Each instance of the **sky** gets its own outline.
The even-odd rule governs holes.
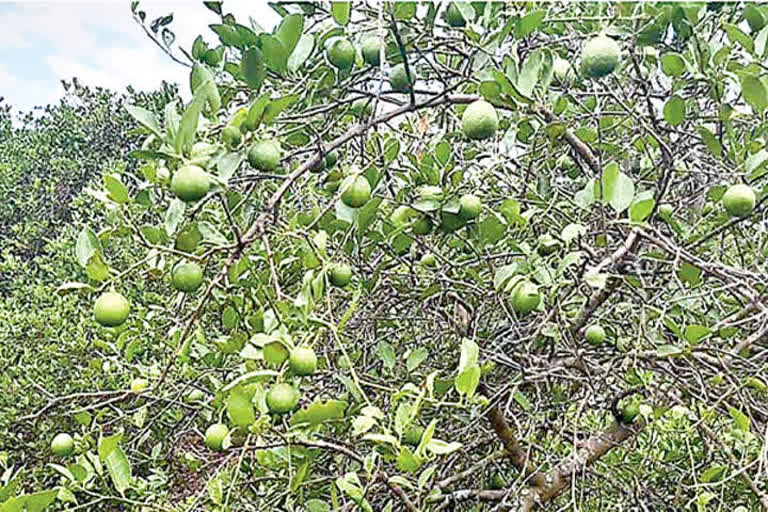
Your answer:
[[[84,85],[105,87],[121,92],[129,85],[140,90],[155,90],[163,80],[180,84],[182,95],[188,93],[188,69],[174,62],[147,37],[132,15],[129,1],[67,1],[7,2],[0,0],[0,38],[2,45],[0,52],[0,96],[16,110],[27,111],[34,107],[57,102],[64,92],[60,80],[75,77]],[[139,9],[147,11],[147,21],[173,12],[175,18],[169,28],[176,33],[176,43],[189,51],[196,36],[201,35],[213,46],[218,45],[218,38],[207,26],[220,21],[218,16],[203,6],[202,1],[144,1],[140,2]],[[233,12],[238,22],[248,26],[249,15],[266,29],[272,29],[281,18],[264,1],[224,1],[224,12]]]

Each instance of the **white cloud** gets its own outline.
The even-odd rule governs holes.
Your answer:
[[[129,85],[141,90],[156,89],[163,80],[180,83],[182,93],[188,89],[188,69],[174,62],[148,38],[132,17],[128,2],[106,3],[49,1],[44,3],[5,4],[0,17],[0,32],[3,36],[4,53],[0,57],[0,96],[5,96],[7,102],[24,110],[56,100],[64,92],[59,80],[77,77],[84,85],[101,86],[120,91]],[[139,6],[147,12],[147,21],[174,12],[174,20],[169,27],[176,34],[176,43],[189,50],[195,37],[200,34],[212,44],[218,44],[216,36],[207,26],[219,21],[218,16],[203,6],[201,2],[143,2]],[[239,21],[247,26],[249,14],[263,26],[272,28],[280,17],[265,3],[241,2],[224,2],[225,12],[233,12]]]

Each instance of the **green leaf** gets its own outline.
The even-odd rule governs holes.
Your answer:
[[[291,425],[308,424],[311,426],[316,426],[326,421],[343,419],[348,403],[340,400],[328,400],[324,402],[320,400],[317,400],[311,404],[297,411],[291,418]]]
[[[386,368],[390,370],[394,368],[396,361],[396,356],[392,345],[387,342],[382,340],[378,343],[377,353],[382,360]]]
[[[666,121],[672,126],[678,126],[684,122],[686,111],[686,103],[679,95],[674,95],[668,99],[663,108],[663,114]]]
[[[458,392],[465,395],[469,398],[473,396],[479,383],[481,373],[481,369],[479,365],[473,365],[462,372],[455,378],[455,387]]]
[[[214,225],[207,221],[203,221],[198,224],[198,227],[203,241],[219,246],[227,245],[229,242]]]
[[[696,344],[704,337],[711,333],[710,329],[704,326],[695,324],[690,325],[686,326],[684,334],[685,339],[692,345]]]
[[[678,271],[678,275],[681,280],[687,283],[692,286],[698,285],[701,281],[701,269],[689,263],[683,262]]]
[[[396,19],[405,21],[411,19],[416,15],[417,11],[417,3],[409,1],[410,2],[403,1],[401,2],[397,2],[393,5],[395,5],[394,14]]]
[[[721,465],[712,465],[701,474],[700,481],[703,483],[716,482],[722,479],[728,469],[727,466]]]
[[[292,54],[302,36],[304,25],[304,17],[299,14],[291,14],[283,18],[274,35],[279,39],[289,56]]]
[[[307,512],[331,512],[331,507],[327,503],[318,499],[310,499],[304,503],[304,507],[306,508]]]
[[[716,157],[720,157],[722,154],[722,146],[717,138],[710,130],[705,127],[701,126],[696,129],[710,152]]]
[[[408,356],[406,362],[406,366],[409,373],[414,371],[428,356],[428,350],[422,346],[411,351]]]
[[[76,257],[79,263],[82,267],[86,267],[94,254],[101,253],[102,249],[101,244],[98,238],[88,227],[84,227],[80,232],[77,239],[75,249]]]
[[[148,129],[162,139],[163,137],[163,132],[160,127],[158,120],[153,113],[141,107],[130,105],[124,105],[129,114],[139,123]]]
[[[657,357],[662,358],[670,358],[682,355],[682,350],[676,346],[668,344],[664,344],[657,347],[656,352]]]
[[[685,61],[680,53],[672,52],[667,52],[661,58],[661,69],[667,76],[676,77],[683,75],[686,69]]]
[[[351,9],[351,2],[331,2],[331,11],[333,19],[340,25],[344,26],[349,22]]]
[[[729,406],[728,410],[730,415],[734,421],[738,429],[746,433],[750,432],[751,424],[749,417],[739,410]]]
[[[226,406],[229,417],[233,424],[242,427],[246,427],[255,421],[255,415],[254,408],[248,395],[240,386],[234,388],[229,392]]]
[[[414,473],[421,467],[421,461],[415,457],[415,456],[407,446],[402,446],[397,459],[397,469],[405,472]]]
[[[546,14],[546,10],[536,10],[525,15],[519,22],[515,28],[515,36],[518,40],[526,37],[532,33],[540,27]]]
[[[729,24],[724,24],[723,26],[732,44],[737,42],[751,53],[754,51],[754,43],[751,37],[746,34],[742,31],[735,25]]]
[[[265,109],[261,120],[266,123],[270,123],[272,121],[282,112],[294,104],[301,96],[297,94],[283,96],[276,100],[270,102]]]
[[[86,291],[91,292],[95,291],[95,288],[89,285],[84,283],[74,282],[65,282],[58,286],[54,292],[58,295],[64,295],[70,292],[83,290]]]
[[[198,123],[202,110],[210,92],[207,86],[201,85],[197,89],[192,100],[185,110],[182,116],[180,125],[175,142],[175,149],[178,154],[188,150],[194,142],[196,135]]]
[[[302,66],[307,60],[312,53],[315,44],[315,40],[313,36],[309,34],[303,34],[299,40],[297,45],[288,60],[288,70],[294,72],[301,68]]]
[[[129,201],[129,193],[127,187],[123,184],[118,175],[104,175],[103,179],[105,186],[109,193],[108,197],[117,203],[123,204]]]
[[[252,47],[243,54],[240,66],[240,71],[243,76],[244,80],[249,87],[257,91],[259,90],[263,82],[266,72],[262,50],[256,47]]]
[[[93,254],[85,267],[88,277],[97,281],[105,281],[109,276],[109,268],[104,261],[100,253],[97,252]]]
[[[98,452],[100,461],[104,462],[118,446],[123,437],[123,431],[108,437],[105,438],[103,437],[99,440],[98,447]]]
[[[632,202],[629,211],[630,219],[634,222],[641,222],[649,216],[655,204],[655,200],[651,191],[646,190],[636,195]]]
[[[602,182],[603,200],[609,204],[619,213],[620,213],[630,206],[634,195],[634,184],[630,178],[620,172],[618,164],[613,162],[604,168],[602,176]]]
[[[507,226],[494,215],[488,215],[478,226],[480,239],[486,244],[494,244],[504,238],[506,232]]]
[[[279,39],[268,34],[261,34],[260,39],[263,58],[268,68],[276,73],[282,74],[287,68],[287,64],[290,53]]]
[[[132,480],[130,462],[121,447],[117,446],[106,459],[106,465],[114,485],[118,492],[123,495],[127,489],[131,486]]]
[[[757,76],[746,74],[741,79],[742,94],[747,102],[756,113],[762,113],[768,106],[768,90],[765,83]]]

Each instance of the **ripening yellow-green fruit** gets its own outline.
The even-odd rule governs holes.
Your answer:
[[[621,55],[621,49],[618,43],[613,39],[605,35],[599,35],[586,42],[582,48],[581,59],[581,67],[583,74],[590,78],[598,78],[603,77],[613,72],[618,65]]]
[[[498,128],[499,121],[495,107],[486,101],[482,100],[476,100],[467,107],[462,116],[462,126],[464,134],[469,138],[479,140],[490,138],[494,135]]]
[[[401,92],[409,92],[419,78],[413,66],[409,66],[410,72],[410,80],[404,64],[400,63],[393,67],[390,72],[389,77],[390,85],[394,91]]]
[[[205,432],[204,441],[205,445],[210,449],[214,451],[223,451],[223,443],[229,432],[228,426],[220,422],[209,426]]]
[[[381,42],[379,37],[373,36],[367,36],[362,43],[361,51],[364,61],[371,66],[378,66],[380,63],[380,58]]]
[[[751,187],[743,184],[737,184],[729,187],[726,191],[722,198],[722,203],[727,212],[734,217],[743,217],[747,216],[753,211],[756,201],[756,196]]]
[[[65,433],[60,433],[54,437],[51,443],[51,451],[57,456],[61,457],[65,457],[71,455],[74,451],[74,442],[72,438],[69,434]]]
[[[203,281],[203,269],[196,263],[190,262],[177,265],[172,272],[172,286],[177,290],[187,293],[191,293],[197,290],[201,285]]]
[[[115,327],[124,323],[128,316],[130,311],[130,304],[124,296],[115,292],[105,292],[94,302],[94,316],[96,321],[103,326],[111,327]]]
[[[519,314],[524,315],[536,309],[540,303],[541,297],[536,286],[531,282],[527,280],[523,280],[516,285],[512,290],[511,301],[513,309]]]
[[[351,280],[352,274],[352,270],[350,266],[346,264],[342,263],[337,263],[332,266],[330,272],[330,281],[333,286],[338,287],[343,287],[347,285]]]
[[[277,170],[279,166],[281,158],[281,151],[280,144],[276,141],[272,139],[266,139],[255,142],[248,153],[248,160],[251,166],[257,169],[265,172],[269,172]]]
[[[339,37],[330,44],[327,50],[327,56],[330,63],[336,68],[344,70],[351,68],[354,63],[355,57],[355,48],[349,40],[343,37]]]
[[[283,414],[289,412],[295,408],[299,400],[299,393],[289,383],[279,383],[272,386],[268,392],[266,398],[267,405],[270,411],[277,414]]]
[[[290,354],[289,364],[292,371],[296,374],[302,376],[312,375],[317,369],[317,356],[315,352],[311,347],[305,346],[301,346],[293,349]]]
[[[356,176],[349,184],[342,193],[341,199],[344,204],[351,208],[359,208],[366,204],[370,198],[371,194],[371,188],[367,179],[363,176]]]

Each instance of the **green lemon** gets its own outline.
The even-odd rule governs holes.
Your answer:
[[[607,75],[613,72],[618,65],[621,54],[621,49],[618,43],[611,38],[604,35],[599,35],[586,42],[583,46],[581,56],[581,68],[584,75],[591,78],[599,78]]]
[[[499,121],[495,108],[489,103],[483,100],[476,100],[467,107],[464,112],[462,118],[462,126],[464,134],[469,138],[478,140],[485,139],[493,136],[498,128]]]
[[[175,248],[180,251],[188,253],[193,253],[202,239],[202,236],[198,228],[196,223],[192,223],[181,230],[177,235],[175,243]]]
[[[225,144],[231,148],[235,148],[241,143],[242,139],[242,134],[240,129],[235,126],[226,126],[222,132],[222,140]]]
[[[607,336],[605,329],[601,326],[597,324],[593,324],[588,327],[585,331],[584,335],[587,342],[594,346],[600,346],[605,340]]]
[[[173,287],[177,290],[187,293],[191,293],[197,290],[201,285],[203,281],[203,269],[196,263],[190,262],[177,265],[172,272],[172,277],[171,282]]]
[[[198,200],[205,196],[210,189],[210,180],[208,174],[199,167],[195,165],[187,165],[176,171],[173,176],[171,182],[171,190],[177,197],[186,202],[193,202]]]
[[[62,457],[66,457],[70,455],[74,452],[74,442],[72,437],[66,433],[58,433],[53,439],[51,443],[51,451],[57,456]]]
[[[344,70],[351,68],[355,60],[355,48],[349,40],[343,37],[339,37],[331,43],[327,50],[327,56],[330,63],[336,68]]]
[[[626,403],[621,409],[621,422],[625,424],[631,424],[639,414],[639,406],[635,403]]]
[[[520,282],[513,288],[511,300],[513,309],[519,314],[524,315],[531,312],[539,305],[541,298],[536,285],[526,279]]]
[[[466,25],[466,21],[463,16],[461,12],[455,3],[450,3],[447,8],[444,14],[445,19],[448,24],[452,27],[463,27]]]
[[[373,36],[369,36],[363,39],[361,49],[363,60],[368,64],[372,66],[378,66],[380,63],[380,58],[381,42],[379,37]]]
[[[256,142],[251,148],[248,153],[248,160],[251,166],[259,170],[267,172],[275,171],[279,167],[281,156],[281,148],[277,141],[270,139],[264,139]]]
[[[461,196],[460,203],[459,217],[463,220],[469,221],[478,217],[482,210],[482,202],[478,197],[472,194],[466,194]]]
[[[305,376],[313,374],[317,368],[317,356],[314,350],[311,347],[304,346],[295,348],[291,351],[289,363],[291,369],[296,375]]]
[[[222,451],[225,438],[228,436],[229,432],[228,426],[220,422],[209,426],[205,432],[204,441],[205,445],[210,449],[214,451]]]
[[[270,411],[277,414],[281,414],[289,412],[295,408],[299,400],[299,394],[289,383],[279,383],[272,386],[268,392],[266,398],[267,405]]]
[[[262,351],[265,362],[275,366],[280,366],[289,357],[289,351],[281,342],[273,341],[264,345]]]
[[[433,226],[431,219],[425,215],[421,215],[417,220],[413,221],[411,227],[412,231],[415,235],[422,236],[429,234],[432,230]]]
[[[417,446],[420,442],[425,429],[419,425],[413,425],[405,432],[404,437],[404,443],[413,446]]]
[[[350,266],[346,264],[342,263],[332,265],[330,273],[330,280],[332,285],[336,287],[343,287],[350,283],[352,275],[352,270]]]
[[[756,196],[754,192],[749,186],[742,184],[729,186],[722,198],[722,203],[727,212],[734,217],[743,217],[747,216],[753,211],[756,201]]]
[[[130,388],[131,392],[138,394],[142,393],[147,388],[149,384],[147,380],[142,378],[136,378],[131,381]]]
[[[422,256],[420,260],[420,264],[425,267],[434,267],[437,265],[437,261],[435,255],[431,253],[427,253]]]
[[[547,256],[552,254],[556,252],[560,249],[560,242],[548,234],[543,234],[538,239],[537,251],[539,255],[543,256]]]
[[[96,321],[103,326],[111,327],[115,327],[124,323],[128,316],[130,311],[130,305],[127,299],[121,294],[114,292],[105,292],[95,301],[94,308],[94,316]]]
[[[394,226],[399,228],[408,225],[413,219],[419,215],[419,212],[409,206],[401,205],[394,210],[390,216],[390,220]]]
[[[451,233],[456,231],[466,225],[466,221],[457,214],[446,212],[442,212],[441,221],[439,229],[445,233]]]
[[[344,204],[351,208],[358,208],[364,205],[369,201],[371,194],[371,188],[367,179],[363,176],[357,175],[341,194],[341,199]]]
[[[575,80],[576,74],[570,62],[560,57],[555,57],[553,60],[553,72],[555,79],[564,84],[570,84]]]
[[[403,63],[400,63],[392,68],[389,75],[389,81],[393,90],[399,92],[409,92],[418,79],[418,75],[411,65],[410,69],[411,75],[411,80],[409,81],[407,72]]]

